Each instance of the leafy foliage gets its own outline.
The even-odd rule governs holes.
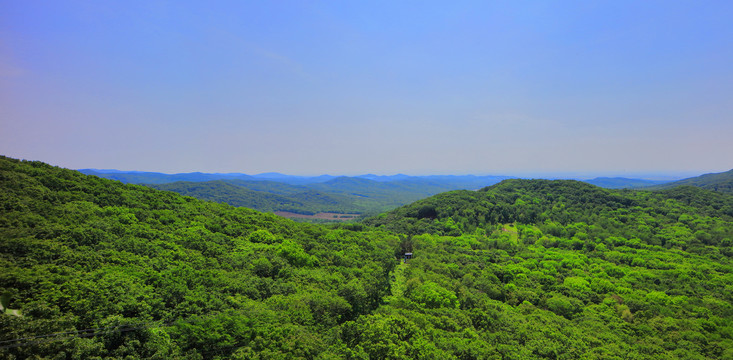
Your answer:
[[[2,158],[0,162],[2,216],[0,220],[0,261],[4,270],[0,275],[0,293],[12,292],[11,308],[23,310],[24,317],[0,316],[1,341],[89,329],[102,333],[92,337],[53,337],[53,341],[0,349],[1,357],[41,357],[82,358],[100,357],[170,358],[249,357],[249,353],[274,359],[285,354],[308,357],[325,352],[330,342],[320,334],[376,308],[388,291],[389,272],[396,263],[392,253],[398,237],[377,231],[363,231],[358,227],[329,230],[319,226],[296,223],[273,215],[202,201],[141,186],[124,184],[42,164]],[[28,341],[2,343],[22,344]]]
[[[664,245],[669,241],[680,241],[671,236],[671,228],[700,234],[684,239],[684,248],[727,244],[725,225],[733,219],[733,197],[689,186],[654,192],[604,189],[577,181],[565,180],[506,180],[498,184],[478,191],[456,191],[439,194],[367,220],[367,224],[384,227],[395,232],[415,235],[425,233],[444,235],[454,235],[473,232],[496,224],[517,223],[538,225],[543,232],[579,242],[581,247],[586,240],[598,237],[621,236],[629,239],[636,238],[649,244]],[[572,231],[564,227],[573,223],[579,223]]]
[[[362,222],[327,226],[297,223],[272,215],[94,177],[40,163],[0,158],[0,265],[0,294],[7,294],[2,306],[21,310],[22,316],[0,315],[0,358],[304,359],[733,359],[733,210],[731,197],[690,186],[658,192],[607,190],[576,181],[509,180],[480,191],[458,191],[438,195]],[[403,252],[413,252],[414,258],[401,263]]]

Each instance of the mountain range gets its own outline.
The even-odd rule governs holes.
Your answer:
[[[613,189],[634,188],[639,188],[667,183],[670,181],[658,180],[636,179],[625,178],[623,177],[598,177],[593,179],[587,180],[583,180],[584,182],[605,188]]]
[[[327,175],[313,176],[295,176],[272,172],[254,175],[239,173],[191,173],[169,174],[150,172],[87,169],[81,169],[82,173],[120,181],[126,183],[142,184],[161,190],[173,191],[186,196],[264,211],[273,212],[302,219],[304,215],[314,215],[320,213],[374,215],[443,192],[455,190],[476,190],[514,177],[506,176],[443,175],[422,176],[366,174],[352,177]],[[724,173],[709,174],[673,182],[656,180],[602,177],[582,181],[604,188],[615,189],[628,188],[658,190],[683,185],[690,185],[718,191],[729,192],[733,189],[733,175],[733,170]]]
[[[401,174],[388,176],[370,174],[352,177],[324,175],[312,177],[293,176],[276,173],[252,175],[237,173],[220,174],[200,173],[168,174],[148,172],[126,172],[111,170],[81,169],[82,173],[120,181],[126,183],[141,184],[163,190],[171,191],[205,200],[213,201],[271,212],[287,212],[299,214],[314,214],[322,212],[361,214],[376,214],[442,192],[460,189],[478,189],[498,182],[509,177],[503,176],[479,176],[469,175],[457,176],[445,175],[423,176],[410,176]]]
[[[488,182],[495,183],[503,179],[514,178],[510,176],[487,176],[465,175],[442,175],[412,176],[403,174],[389,175],[380,175],[368,174],[353,176],[335,176],[331,175],[303,176],[289,175],[273,172],[251,175],[240,173],[204,173],[198,172],[170,174],[155,172],[125,171],[110,169],[78,169],[82,173],[120,181],[124,183],[141,184],[161,184],[182,181],[196,182],[218,180],[270,181],[296,185],[300,185],[326,182],[338,178],[352,178],[363,179],[378,182],[391,182],[424,180],[430,182],[444,184],[449,187],[456,186],[474,187],[479,188]]]

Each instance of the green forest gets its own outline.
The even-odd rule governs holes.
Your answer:
[[[0,306],[0,359],[641,359],[733,359],[733,195],[684,185],[657,191],[604,189],[578,181],[508,180],[477,191],[454,191],[442,193],[359,222],[323,225],[294,222],[274,215],[88,175],[38,162],[0,157]]]

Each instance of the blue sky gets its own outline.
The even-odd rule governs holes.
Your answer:
[[[574,173],[616,175],[651,173],[686,174],[725,171],[733,167],[733,1],[466,1],[448,2],[410,1],[64,1],[0,1],[0,154],[74,168],[106,168],[169,172],[279,172],[293,174],[529,174]]]

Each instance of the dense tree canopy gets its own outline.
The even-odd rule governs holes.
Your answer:
[[[0,275],[0,291],[11,294],[11,307],[22,309],[23,317],[0,316],[2,351],[7,357],[25,357],[38,354],[63,358],[122,357],[169,358],[175,356],[201,358],[240,356],[247,359],[249,352],[276,359],[280,354],[320,354],[331,344],[321,334],[333,331],[339,324],[375,309],[389,290],[389,273],[396,263],[392,252],[399,238],[379,231],[362,232],[300,224],[269,214],[202,201],[140,186],[123,184],[33,162],[21,162],[5,158],[0,163],[2,217],[0,221],[0,262],[4,270]],[[102,333],[92,337],[69,336],[29,346],[28,340],[8,341],[53,333],[81,331],[92,328]],[[133,329],[121,333],[115,326]]]
[[[123,184],[40,163],[0,158],[0,288],[3,309],[15,310],[0,315],[0,358],[109,359],[123,358],[266,359],[733,359],[733,200],[726,195],[689,187],[657,192],[607,190],[575,181],[510,180],[479,191],[459,191],[437,195],[360,223],[327,226],[297,223],[269,214],[199,200],[141,186]],[[414,258],[402,263],[403,252],[413,252]]]

